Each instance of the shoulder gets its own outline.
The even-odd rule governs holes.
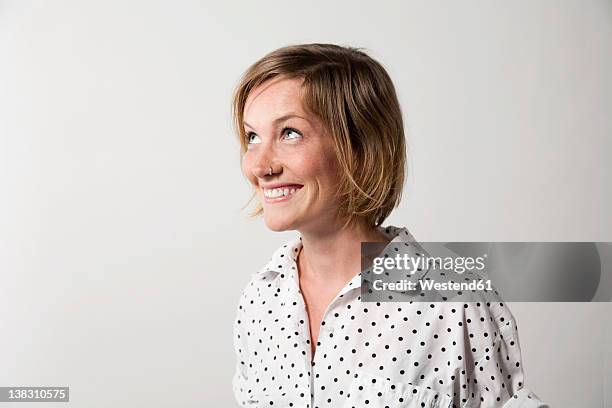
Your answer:
[[[502,332],[514,327],[515,323],[515,319],[508,305],[502,301],[493,302],[489,301],[470,301],[468,302],[442,302],[441,304],[447,313],[456,314],[466,323],[466,330],[493,330],[498,333]]]
[[[468,302],[444,302],[436,303],[440,319],[445,319],[444,326],[447,331],[446,335],[453,338],[460,344],[464,344],[465,349],[464,353],[470,354],[473,361],[478,361],[494,354],[500,347],[505,350],[516,349],[518,353],[518,333],[515,319],[508,305],[502,301],[494,302],[486,301]]]
[[[468,271],[461,274],[453,272],[446,272],[446,276],[438,272],[434,273],[432,278],[440,282],[466,283],[469,287],[443,292],[446,296],[447,301],[441,302],[448,311],[454,310],[459,315],[463,322],[464,329],[469,338],[473,338],[478,335],[494,340],[501,339],[501,336],[508,337],[509,333],[517,329],[515,319],[509,307],[504,301],[495,287],[479,274],[473,271]]]

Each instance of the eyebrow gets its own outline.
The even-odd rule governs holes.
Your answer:
[[[299,118],[311,123],[310,120],[304,117],[294,113],[288,113],[286,114],[281,116],[275,119],[273,122],[276,126],[279,123],[291,118]],[[244,125],[245,125],[253,129],[255,129],[254,127],[250,125],[245,121],[243,121]]]

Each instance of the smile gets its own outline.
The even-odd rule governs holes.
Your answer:
[[[266,202],[271,203],[283,201],[286,201],[292,198],[295,193],[300,190],[304,186],[298,185],[288,185],[270,189],[266,188],[262,188],[264,197]]]

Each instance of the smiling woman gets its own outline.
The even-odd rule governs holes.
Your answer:
[[[300,91],[304,79],[279,76],[259,87],[248,96],[244,109],[244,129],[246,144],[242,162],[243,171],[256,190],[266,224],[273,231],[298,230],[304,227],[304,223],[317,220],[317,224],[336,225],[337,211],[329,211],[336,207],[338,182],[338,172],[332,140],[319,119],[302,107]]]
[[[404,181],[406,150],[401,111],[391,79],[380,64],[358,49],[328,44],[307,44],[281,48],[263,57],[246,71],[234,94],[233,113],[241,147],[242,171],[254,189],[257,207],[251,216],[262,215],[268,228],[274,231],[299,231],[299,235],[276,251],[268,264],[254,274],[241,296],[234,327],[234,340],[237,363],[233,384],[235,396],[241,406],[324,407],[469,407],[478,406],[539,407],[538,398],[525,387],[516,323],[509,309],[502,303],[475,302],[470,304],[402,302],[363,303],[360,296],[362,261],[361,242],[382,242],[385,250],[398,245],[410,246],[414,239],[407,229],[381,225],[400,200]]]

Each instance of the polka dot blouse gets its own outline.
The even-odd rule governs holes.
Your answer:
[[[240,406],[321,408],[326,407],[386,407],[390,408],[441,407],[546,407],[525,385],[516,323],[508,307],[503,302],[379,302],[360,302],[361,275],[357,275],[340,291],[328,307],[322,322],[314,356],[311,356],[309,321],[299,284],[296,257],[301,247],[301,240],[298,236],[277,250],[264,268],[254,274],[241,295],[234,327],[234,343],[237,362],[233,383],[235,397]],[[392,243],[415,241],[407,229],[390,226],[379,230],[388,236]]]

